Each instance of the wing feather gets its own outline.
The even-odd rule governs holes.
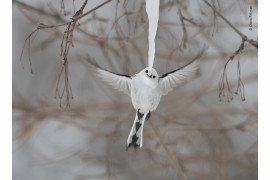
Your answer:
[[[98,76],[101,78],[110,85],[114,87],[116,89],[125,93],[129,95],[130,94],[131,78],[130,76],[126,75],[119,74],[113,73],[109,71],[99,68],[97,68]]]
[[[188,64],[173,71],[167,73],[161,76],[159,82],[159,87],[161,88],[163,95],[167,95],[169,91],[174,90],[172,89],[190,77],[194,76],[196,72],[197,68],[197,62],[195,58],[193,61]]]
[[[88,57],[88,62],[94,66],[95,66],[97,71],[97,75],[107,83],[112,86],[116,89],[125,93],[129,95],[130,95],[131,81],[131,77],[127,75],[111,72],[105,69],[102,69],[93,59],[89,58]]]
[[[163,95],[167,95],[169,91],[173,90],[174,86],[175,87],[186,80],[187,79],[195,75],[197,68],[197,59],[200,58],[207,48],[205,46],[203,49],[191,62],[184,66],[167,73],[162,75],[160,78],[159,82],[159,86],[161,90]]]

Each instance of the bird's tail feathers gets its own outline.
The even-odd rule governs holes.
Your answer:
[[[143,114],[139,112],[139,109],[136,114],[134,122],[127,140],[127,145],[126,150],[132,146],[133,146],[135,150],[142,147],[143,139],[143,128],[145,120],[148,120],[151,114],[150,112]]]

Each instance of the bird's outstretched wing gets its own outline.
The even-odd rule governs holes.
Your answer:
[[[97,68],[97,73],[99,77],[100,77],[106,82],[110,85],[112,85],[114,88],[127,94],[130,95],[131,81],[131,77],[127,75],[114,73],[109,71],[105,69],[102,69],[96,62],[91,59],[89,59],[88,62]]]
[[[204,52],[204,50],[196,56],[191,62],[184,66],[167,73],[162,75],[160,78],[159,82],[159,86],[161,90],[163,95],[167,95],[169,91],[174,90],[172,89],[181,83],[188,78],[189,78],[195,75],[197,68],[197,60]]]

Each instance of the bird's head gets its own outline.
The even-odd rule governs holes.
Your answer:
[[[149,69],[147,66],[146,68],[142,70],[139,74],[143,79],[144,82],[149,85],[153,87],[156,87],[158,85],[158,81],[159,77],[155,69],[153,67],[150,75],[149,70]]]

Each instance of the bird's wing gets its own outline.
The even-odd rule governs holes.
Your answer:
[[[98,76],[100,77],[106,82],[111,85],[116,89],[120,91],[127,93],[125,94],[130,94],[131,78],[130,76],[121,74],[117,74],[109,71],[98,68]]]
[[[114,88],[127,94],[130,95],[131,81],[131,77],[127,75],[114,73],[109,71],[105,69],[103,69],[95,62],[92,61],[94,60],[89,60],[90,64],[91,64],[97,68],[97,73],[99,77],[100,77],[106,82],[110,85],[112,85]]]
[[[169,91],[173,90],[174,86],[175,87],[186,80],[186,79],[191,77],[195,75],[197,68],[197,58],[196,58],[188,64],[184,66],[167,73],[162,75],[160,78],[159,82],[159,86],[161,90],[163,95],[167,95]]]

